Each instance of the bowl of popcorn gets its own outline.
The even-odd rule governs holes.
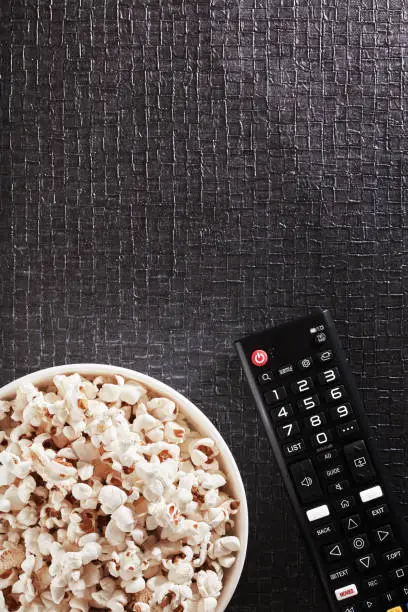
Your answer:
[[[183,396],[162,382],[132,370],[109,365],[75,364],[45,369],[11,382],[0,389],[0,611],[43,612],[95,612],[99,610],[117,612],[221,612],[226,609],[240,578],[245,558],[248,533],[248,514],[244,487],[234,458],[218,431],[199,409]]]

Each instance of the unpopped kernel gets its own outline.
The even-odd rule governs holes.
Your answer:
[[[240,541],[234,534],[234,516],[239,510],[239,501],[231,498],[226,490],[227,480],[219,467],[217,446],[213,440],[194,431],[171,399],[157,396],[141,384],[118,375],[87,378],[73,374],[55,376],[49,387],[40,389],[29,383],[21,383],[14,400],[0,402],[0,591],[0,611],[41,612],[63,612],[102,609],[114,612],[215,612],[223,586],[224,570],[232,565],[240,548]]]

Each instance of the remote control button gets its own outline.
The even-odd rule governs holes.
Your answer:
[[[366,534],[360,534],[350,539],[349,540],[349,544],[352,550],[359,552],[366,550],[369,546],[369,541]]]
[[[298,400],[297,404],[300,410],[305,411],[311,410],[319,406],[320,404],[319,398],[317,394],[315,394],[310,396],[302,398]]]
[[[352,574],[352,568],[350,567],[345,567],[340,569],[339,569],[329,573],[328,575],[329,579],[331,582],[335,582],[341,579],[341,580],[345,580],[346,578],[350,578]]]
[[[272,405],[277,403],[283,400],[287,397],[287,393],[285,388],[283,386],[265,392],[264,394],[264,398],[266,402],[268,405]]]
[[[300,428],[298,422],[294,421],[294,422],[283,425],[277,428],[277,432],[280,438],[283,439],[290,438],[294,436],[299,434],[300,430]]]
[[[368,554],[357,559],[355,563],[356,565],[357,570],[362,573],[369,571],[370,571],[376,566],[376,562],[373,554]]]
[[[319,346],[323,344],[327,341],[327,336],[324,332],[320,332],[316,334],[314,338],[314,343]]]
[[[333,434],[331,430],[324,430],[320,432],[311,436],[310,440],[312,447],[317,449],[322,446],[329,443],[333,440]]]
[[[306,451],[306,447],[305,443],[303,439],[288,444],[284,446],[284,452],[286,456],[290,458],[298,456],[305,453]]]
[[[309,522],[313,522],[317,520],[319,520],[326,517],[330,515],[330,513],[329,509],[327,505],[322,505],[308,510],[306,513]]]
[[[361,500],[363,503],[367,503],[375,499],[379,498],[383,496],[383,492],[380,486],[377,485],[368,489],[364,490],[359,493]]]
[[[306,377],[306,378],[293,382],[291,386],[291,389],[294,394],[298,394],[303,393],[309,391],[314,388],[314,383],[310,377]]]
[[[263,350],[262,349],[258,349],[252,352],[251,359],[252,363],[256,366],[261,367],[266,365],[268,361],[268,357],[267,353]]]
[[[338,457],[338,449],[334,448],[329,450],[319,452],[316,456],[316,460],[320,463],[328,463],[332,461]]]
[[[341,608],[341,612],[359,612],[359,608],[358,608],[357,604],[349,604]]]
[[[383,558],[385,564],[392,564],[397,563],[402,561],[404,557],[404,550],[401,548],[397,548],[395,549],[390,551],[383,554],[382,558]]]
[[[333,356],[333,351],[329,349],[329,350],[324,351],[317,354],[317,359],[322,363],[326,363],[332,360]]]
[[[381,504],[381,505],[371,508],[367,510],[367,515],[369,519],[373,520],[377,520],[381,519],[389,514],[389,508],[387,504]]]
[[[355,435],[355,434],[359,432],[359,427],[358,422],[354,420],[347,423],[336,426],[338,436],[342,439],[351,437]]]
[[[297,362],[297,365],[299,369],[305,371],[303,370],[311,369],[309,368],[313,365],[313,361],[312,357],[308,356],[309,357],[306,357]]]
[[[294,481],[297,492],[303,503],[311,503],[323,497],[323,493],[319,483],[318,478],[312,463],[309,459],[307,459],[291,466],[290,470]]]
[[[394,590],[390,591],[386,591],[383,595],[381,599],[382,599],[383,604],[388,606],[391,605],[396,604],[398,603],[398,599],[397,592]],[[393,608],[392,607],[391,612],[400,612],[398,611],[402,609],[398,606],[397,608]],[[386,612],[390,612],[389,608]]]
[[[313,428],[320,427],[326,424],[328,422],[324,413],[319,413],[312,416],[305,420],[305,423],[308,428]]]
[[[354,480],[358,484],[372,481],[375,477],[374,469],[364,440],[360,440],[346,445],[344,448],[344,453]]]
[[[263,385],[268,384],[272,382],[274,377],[272,371],[266,371],[259,375],[258,378],[259,383]]]
[[[340,588],[335,591],[335,595],[338,601],[342,601],[351,597],[353,597],[357,595],[358,594],[358,590],[356,585],[355,584],[351,584]]]
[[[333,538],[337,533],[337,529],[336,524],[334,522],[323,525],[314,528],[312,532],[315,538],[320,540],[324,540],[327,538]]]
[[[367,592],[376,592],[384,589],[384,581],[383,576],[379,575],[376,576],[368,578],[363,581],[363,589]]]
[[[332,403],[341,400],[347,396],[344,386],[340,385],[341,386],[334,387],[325,391],[324,397],[327,402]]]
[[[408,600],[408,586],[404,585],[406,586],[401,587],[402,596],[407,600]]]
[[[334,422],[344,419],[352,417],[354,414],[350,404],[346,403],[347,404],[342,404],[338,406],[334,406],[330,408],[330,417]]]
[[[337,543],[328,545],[323,548],[326,559],[330,562],[337,561],[341,560],[345,555],[345,550],[344,545],[341,541]]]
[[[281,406],[270,410],[270,414],[273,421],[276,423],[280,421],[286,420],[288,418],[292,417],[294,412],[291,404],[285,404]]]
[[[342,524],[343,530],[347,533],[348,533],[352,532],[360,527],[362,523],[361,517],[359,514],[355,514],[342,520]]]
[[[397,582],[406,581],[408,577],[408,565],[407,565],[400,567],[388,573],[390,578],[393,582]]]
[[[283,377],[292,374],[294,371],[294,366],[291,364],[287,364],[285,365],[280,367],[277,371],[278,375],[281,377]]]
[[[253,352],[251,356],[251,360],[253,364],[259,367],[261,367],[267,364],[268,362],[268,354],[267,352],[262,350],[263,349],[255,349],[257,350]]]
[[[381,544],[388,544],[395,540],[395,538],[392,530],[391,525],[384,525],[373,530],[373,535],[376,543]]]
[[[329,480],[337,477],[344,473],[344,466],[341,464],[337,464],[333,466],[325,469],[322,474],[325,479]]]
[[[361,607],[362,611],[366,611],[377,612],[379,609],[379,602],[378,598],[374,597],[365,600],[361,602]]]
[[[343,513],[343,514],[351,510],[355,507],[356,501],[354,497],[352,496],[345,496],[343,497],[338,499],[333,503],[335,510],[339,513]]]
[[[319,384],[323,385],[332,383],[333,382],[339,378],[339,371],[337,367],[330,369],[321,372],[317,375],[317,379],[319,383]]]
[[[342,480],[333,484],[328,487],[328,493],[333,495],[337,495],[342,493],[347,490],[350,489],[350,482],[347,480]]]

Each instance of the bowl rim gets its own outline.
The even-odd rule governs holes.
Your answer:
[[[181,406],[182,410],[188,412],[188,419],[192,415],[191,421],[200,428],[202,427],[217,443],[223,462],[223,469],[228,478],[228,483],[233,493],[240,501],[240,510],[237,516],[236,527],[237,535],[240,539],[241,547],[234,565],[226,572],[224,585],[217,603],[217,612],[224,612],[234,593],[239,582],[245,562],[248,540],[248,532],[249,524],[247,500],[245,490],[240,472],[231,451],[218,430],[208,417],[193,403],[189,399],[169,385],[153,377],[135,370],[110,364],[86,363],[63,364],[37,370],[16,379],[0,387],[0,400],[13,398],[18,387],[24,382],[30,382],[35,385],[44,383],[58,374],[70,374],[77,373],[87,376],[91,375],[116,374],[141,382],[155,391],[172,399]]]

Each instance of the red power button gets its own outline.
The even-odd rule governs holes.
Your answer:
[[[252,353],[251,358],[252,363],[256,366],[262,366],[266,365],[268,361],[268,356],[267,354],[264,350],[258,349]]]

